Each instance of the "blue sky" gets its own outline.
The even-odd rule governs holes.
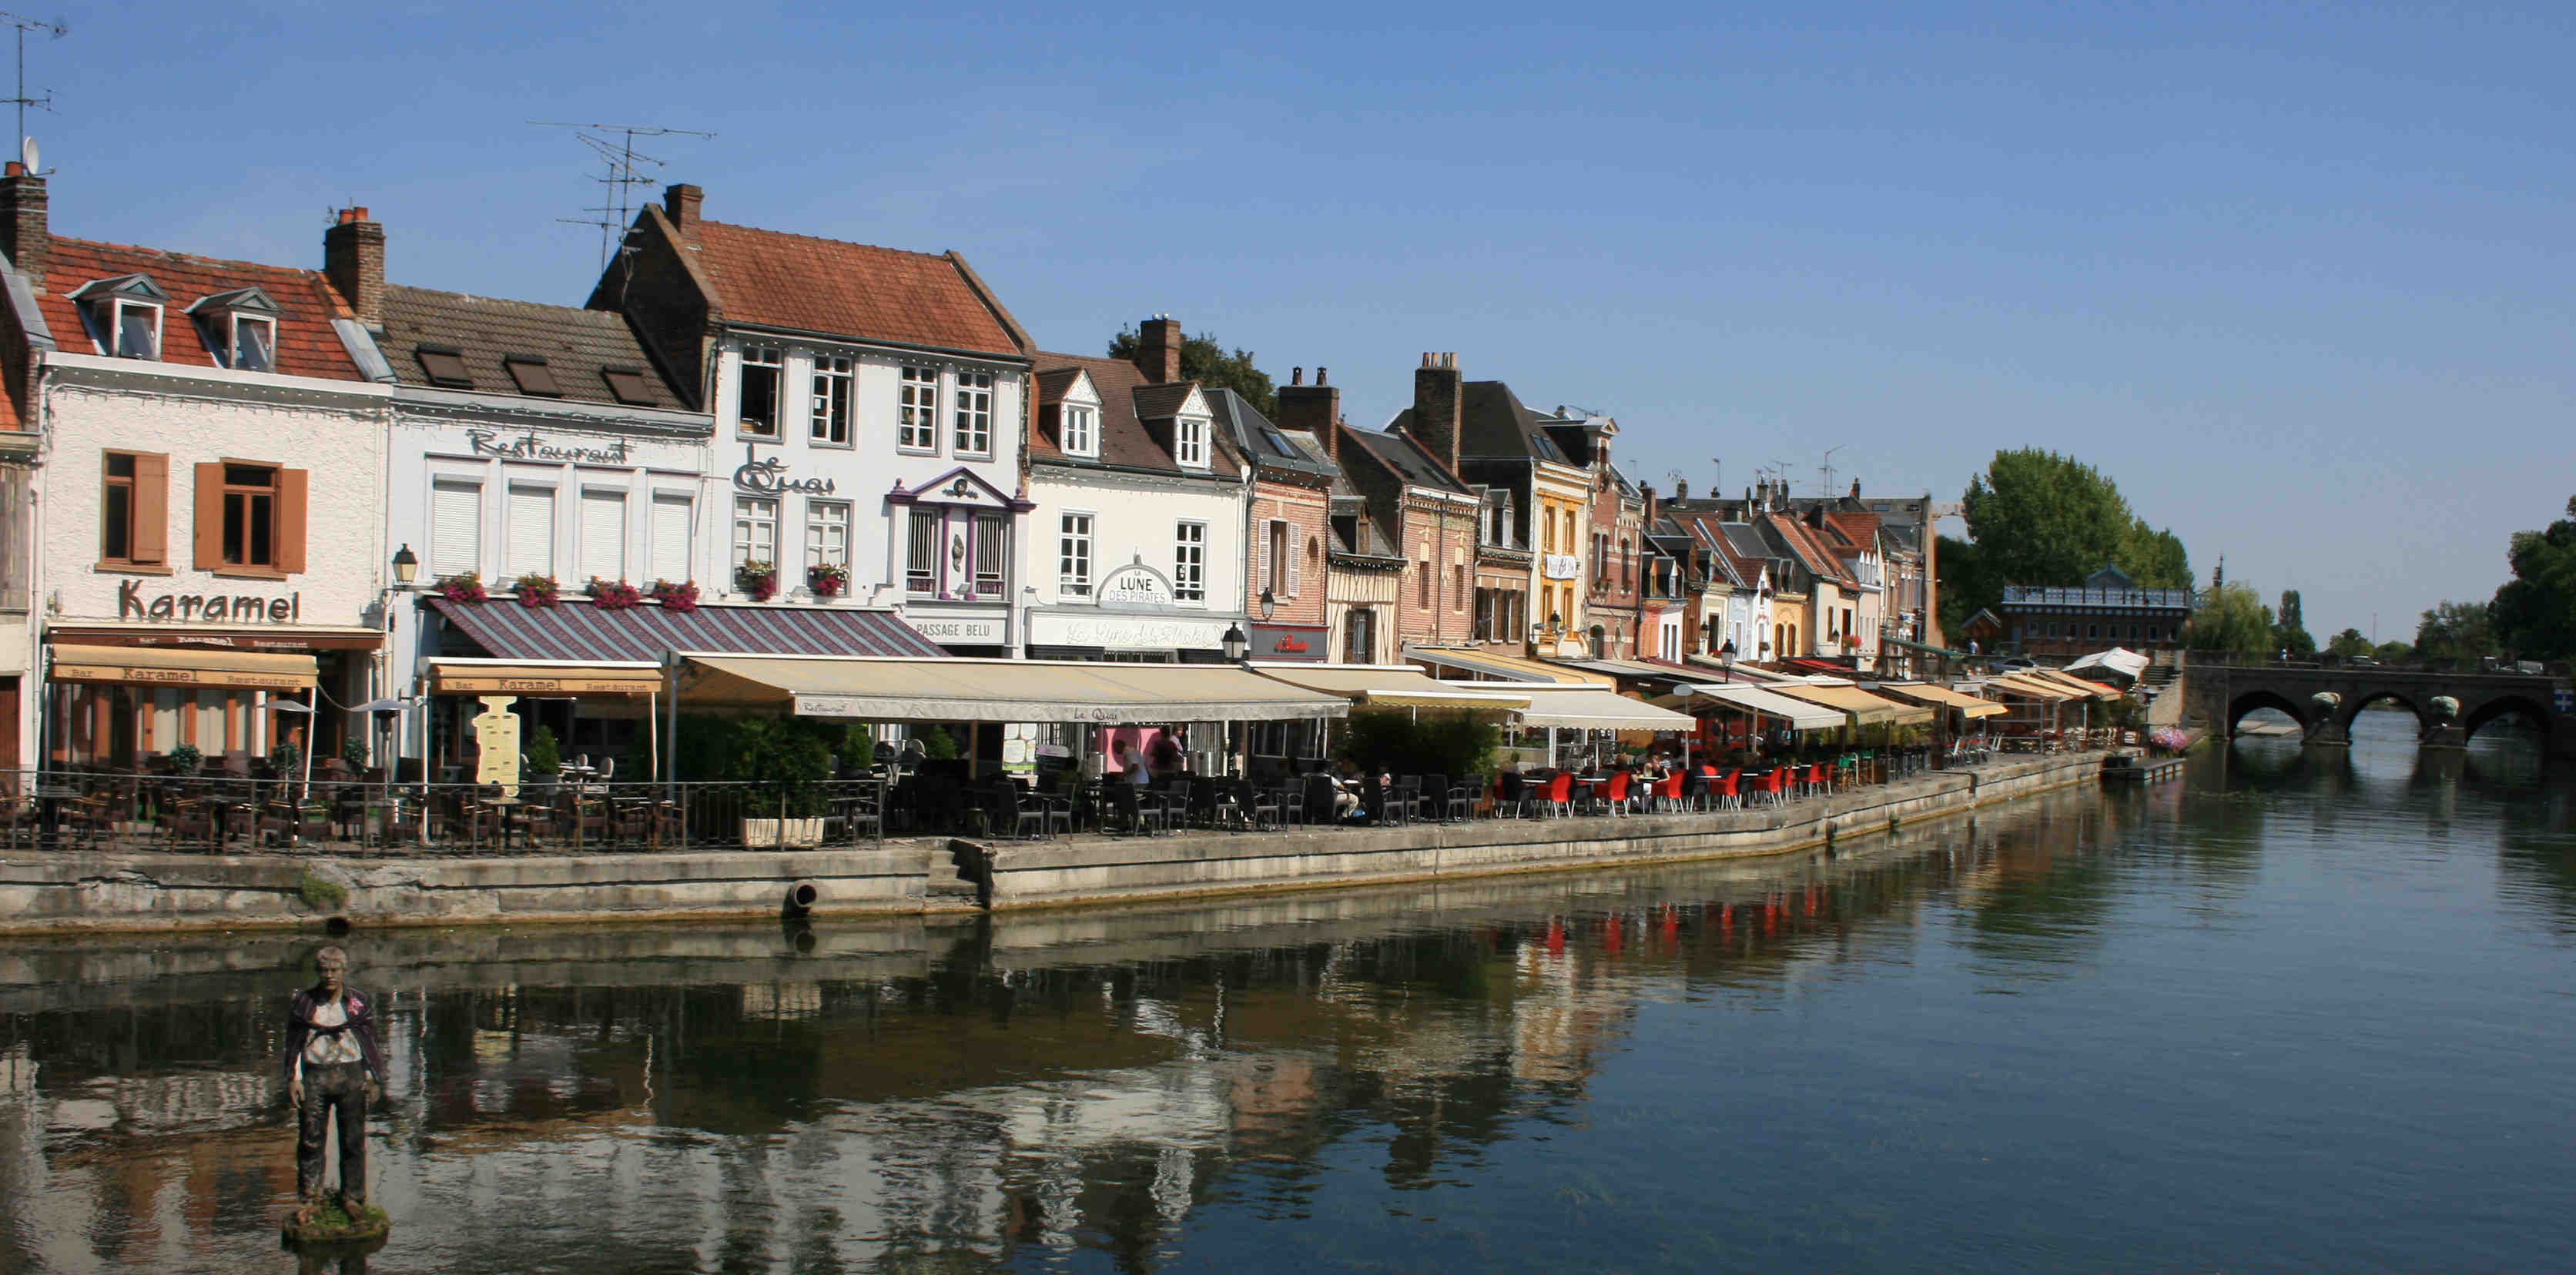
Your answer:
[[[34,114],[60,234],[314,265],[328,208],[363,202],[387,225],[396,282],[578,304],[596,270],[597,234],[557,222],[596,200],[595,169],[554,119],[649,123],[719,134],[659,143],[663,177],[706,186],[709,218],[914,249],[962,251],[1047,348],[1092,353],[1120,325],[1159,311],[1258,352],[1267,371],[1329,365],[1353,421],[1375,426],[1403,404],[1421,351],[1455,351],[1470,378],[1504,378],[1533,406],[1585,405],[1620,419],[1623,464],[1646,482],[1741,485],[1776,461],[1806,490],[1829,447],[1841,484],[1954,498],[1998,446],[2058,446],[2112,473],[2142,515],[2181,534],[2203,579],[2222,552],[2232,579],[2303,590],[2309,627],[2411,637],[2414,613],[2442,598],[2484,598],[2503,577],[2505,536],[2547,522],[2576,490],[2570,235],[2576,6],[1904,5],[1492,7],[1292,5],[1210,17],[1179,10],[899,12],[745,3],[534,10],[447,5],[130,6],[66,14],[71,36],[30,46],[30,85],[55,91],[56,112]]]

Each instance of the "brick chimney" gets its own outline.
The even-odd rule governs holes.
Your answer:
[[[1339,420],[1338,388],[1329,386],[1327,368],[1317,367],[1315,384],[1305,385],[1301,373],[1292,376],[1292,383],[1277,389],[1278,417],[1275,423],[1282,429],[1314,434],[1325,447],[1327,454],[1338,460]]]
[[[704,192],[702,188],[692,184],[680,183],[666,187],[665,211],[670,220],[685,234],[693,234],[699,221]]]
[[[382,331],[385,288],[385,237],[382,225],[371,220],[366,206],[338,209],[333,224],[326,229],[324,244],[324,273],[333,288],[350,307],[361,323],[372,331]]]
[[[1651,534],[1658,512],[1658,500],[1656,490],[1650,485],[1640,485],[1640,492],[1643,504],[1643,519],[1647,534]]]
[[[1413,411],[1410,428],[1414,440],[1455,475],[1459,468],[1462,418],[1462,384],[1454,353],[1425,353],[1415,375]]]
[[[9,161],[0,180],[0,249],[39,294],[43,293],[50,257],[49,198],[45,178],[28,173],[20,162]]]
[[[1861,483],[1859,479],[1855,478],[1852,484],[1849,498],[1856,501],[1861,498]]]
[[[1673,499],[1677,502],[1684,502],[1688,500],[1688,485],[1686,480],[1676,478],[1674,486],[1674,494]]]
[[[1134,362],[1148,380],[1157,383],[1171,383],[1181,380],[1180,357],[1183,338],[1179,322],[1166,315],[1157,315],[1139,323]]]

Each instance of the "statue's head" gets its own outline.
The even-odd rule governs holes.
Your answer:
[[[313,959],[319,987],[327,996],[337,996],[344,990],[348,965],[347,953],[335,946],[326,946],[316,952]]]

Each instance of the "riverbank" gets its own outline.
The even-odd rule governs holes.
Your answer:
[[[2091,752],[1993,762],[1766,809],[1535,821],[1495,820],[1371,829],[1327,829],[994,843],[923,837],[859,849],[457,859],[10,851],[0,857],[0,934],[311,927],[337,922],[366,927],[717,919],[780,914],[792,885],[810,884],[816,916],[908,915],[1120,903],[1633,864],[1773,855],[1879,837],[1908,823],[1951,816],[2098,779],[2104,754]]]

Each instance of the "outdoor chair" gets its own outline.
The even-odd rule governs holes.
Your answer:
[[[1419,787],[1413,795],[1416,819],[1429,818],[1436,822],[1446,822],[1451,801],[1451,790],[1448,777],[1443,774],[1426,774],[1418,778]]]
[[[1340,787],[1329,775],[1318,772],[1305,777],[1302,788],[1306,823],[1329,826],[1338,821]]]
[[[1573,777],[1570,771],[1560,771],[1549,780],[1541,798],[1543,810],[1556,817],[1570,816],[1572,809],[1571,794]]]
[[[1235,781],[1234,792],[1237,808],[1256,829],[1274,830],[1280,826],[1284,804],[1277,791],[1257,788],[1247,781]]]
[[[1744,801],[1740,788],[1743,772],[1742,767],[1736,767],[1722,780],[1716,783],[1709,793],[1711,807],[1722,809],[1734,809],[1743,807]]]
[[[1628,800],[1632,777],[1628,771],[1620,770],[1612,774],[1606,784],[1595,790],[1598,794],[1593,801],[1598,811],[1615,817],[1627,813]]]
[[[1520,774],[1507,771],[1499,776],[1497,786],[1497,813],[1508,811],[1509,817],[1517,818],[1528,817],[1531,798],[1530,787]]]
[[[1663,811],[1678,811],[1686,808],[1688,776],[1679,771],[1675,771],[1649,785],[1648,800],[1651,809]]]
[[[1482,774],[1466,777],[1463,782],[1448,788],[1443,803],[1442,813],[1444,820],[1470,820],[1474,817],[1477,805],[1490,788],[1490,779]]]
[[[1387,794],[1385,802],[1390,823],[1410,824],[1418,820],[1422,808],[1423,778],[1417,775],[1399,777]]]
[[[862,829],[871,830],[878,838],[883,836],[884,815],[881,801],[872,794],[841,795],[832,803],[832,818],[838,822],[844,835],[854,842]]]

